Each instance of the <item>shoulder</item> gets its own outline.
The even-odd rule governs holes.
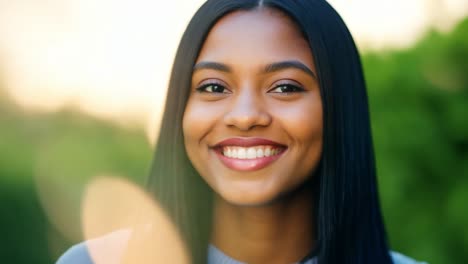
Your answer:
[[[84,242],[79,244],[75,245],[70,248],[57,260],[56,264],[93,264],[93,262],[89,253],[87,247]]]
[[[56,264],[85,264],[104,263],[99,261],[99,259],[106,259],[106,263],[112,264],[116,263],[120,263],[120,259],[126,245],[131,235],[132,231],[129,229],[122,229],[101,237],[83,242],[73,246],[66,251],[57,261]]]
[[[394,264],[427,264],[427,262],[423,262],[417,261],[411,258],[400,253],[394,251],[390,251],[390,254],[392,258]]]

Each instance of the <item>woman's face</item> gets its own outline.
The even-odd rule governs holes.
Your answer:
[[[192,78],[191,91],[183,118],[183,130],[186,150],[189,158],[196,169],[218,196],[230,203],[238,205],[258,205],[270,203],[303,183],[309,178],[319,162],[322,148],[322,105],[317,77],[312,54],[308,44],[294,23],[281,12],[269,9],[252,11],[240,11],[229,14],[216,23],[208,35],[197,60]]]

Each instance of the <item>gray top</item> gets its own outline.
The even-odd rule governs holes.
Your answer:
[[[243,262],[238,261],[226,255],[212,244],[210,244],[208,250],[208,261],[207,259],[208,264],[243,264]],[[315,258],[310,258],[312,259],[305,260],[305,262],[301,262],[301,264],[316,264],[317,262]]]
[[[210,244],[208,251],[208,264],[246,264],[236,260],[226,255],[221,251],[214,246]],[[397,252],[390,251],[391,256],[394,264],[428,264],[425,262],[419,262],[412,259],[404,255]],[[317,257],[311,258],[300,264],[317,264]]]
[[[97,245],[105,251],[114,252],[106,263],[107,264],[121,264],[121,256],[118,254],[124,251],[125,245],[131,234],[131,230],[120,230],[103,237],[95,239],[75,245],[68,250],[57,260],[56,264],[94,264],[88,250],[88,245],[92,243],[94,247]],[[244,264],[228,256],[218,249],[213,245],[208,246],[208,264]],[[397,252],[389,251],[394,264],[428,264],[425,262],[419,262]],[[314,264],[318,263],[316,257],[306,260],[301,264]]]

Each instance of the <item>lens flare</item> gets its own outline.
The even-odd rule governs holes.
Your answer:
[[[98,177],[87,186],[82,205],[82,225],[87,246],[95,264],[109,263],[189,263],[186,248],[175,226],[159,205],[147,194],[140,188],[129,182],[120,178],[104,177]]]

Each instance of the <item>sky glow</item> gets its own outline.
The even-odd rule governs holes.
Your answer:
[[[94,116],[119,123],[142,126],[152,136],[157,130],[174,53],[183,30],[192,14],[203,1],[196,0],[165,1],[163,9],[159,1],[148,0],[0,0],[0,67],[7,92],[18,105],[32,111],[57,111],[67,106]],[[468,14],[468,0],[395,0],[391,1],[361,0],[329,0],[343,17],[354,36],[361,50],[398,49],[409,47],[420,38],[429,27],[434,26],[443,31],[449,30],[462,18]]]

